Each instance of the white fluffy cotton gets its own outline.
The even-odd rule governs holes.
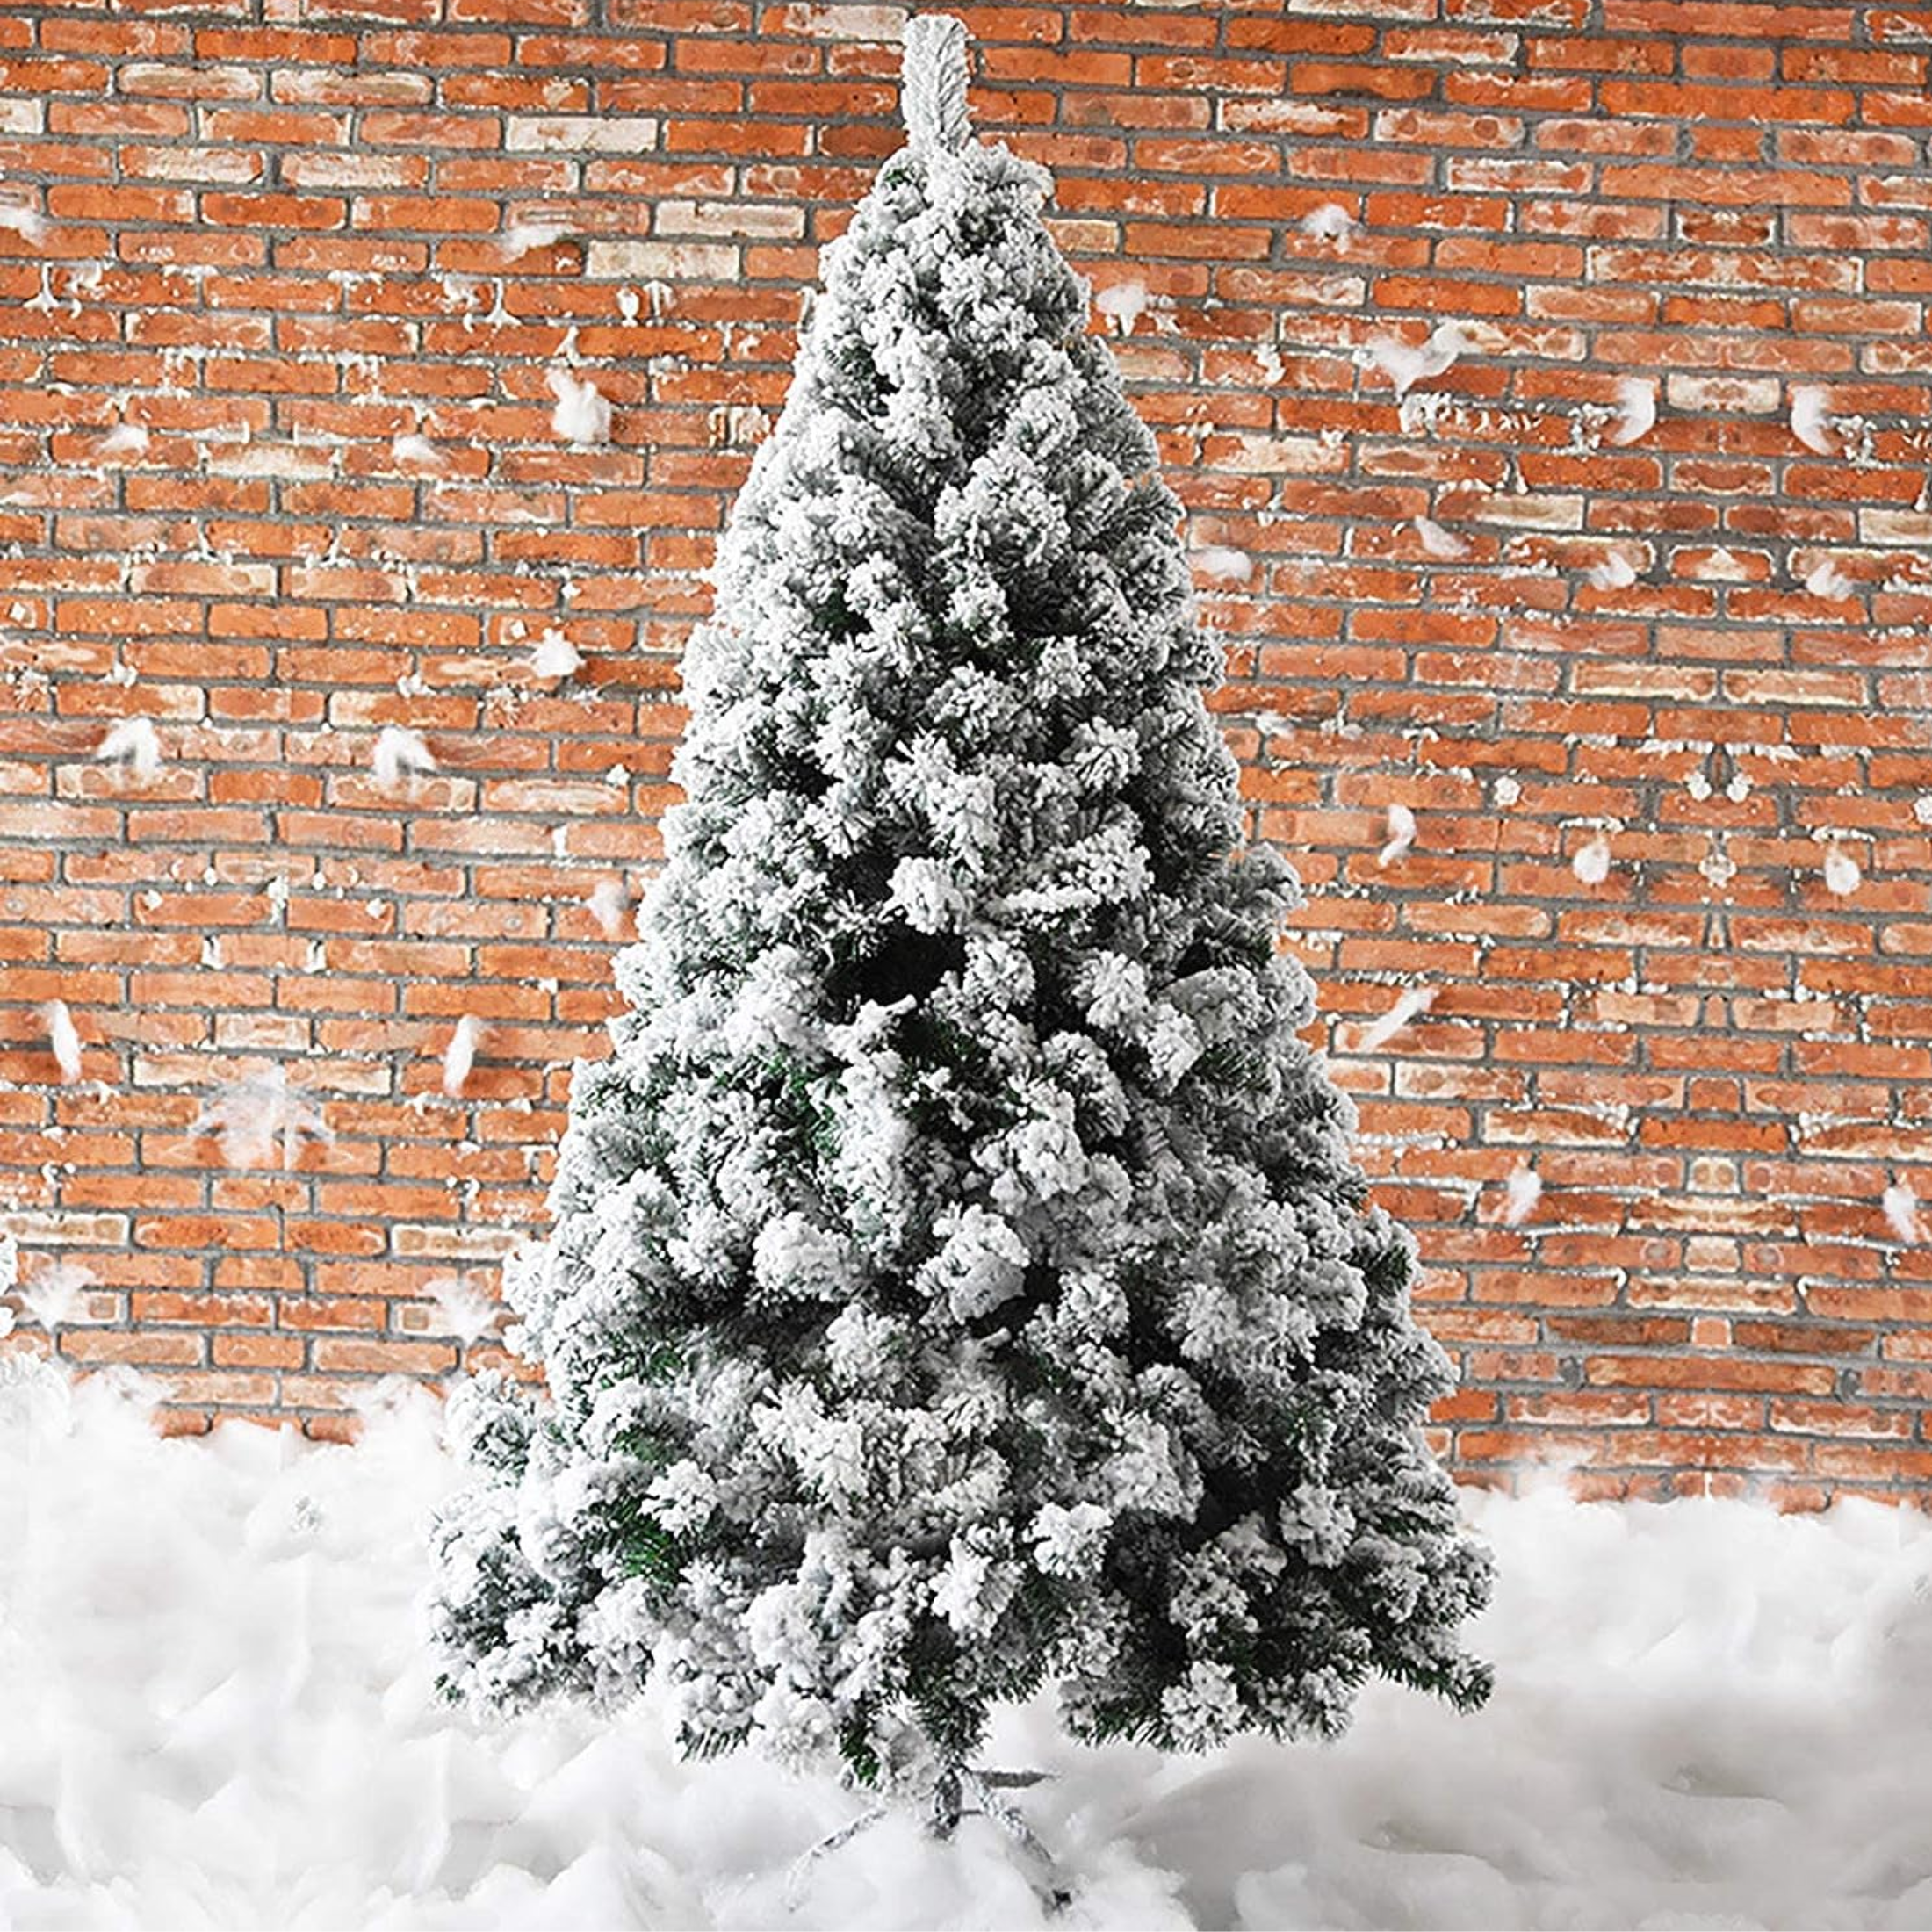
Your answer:
[[[1828,392],[1821,386],[1802,385],[1791,389],[1790,423],[1794,436],[1806,448],[1820,455],[1836,454],[1840,445],[1828,421]]]
[[[412,775],[433,773],[437,768],[436,761],[421,733],[411,728],[393,724],[384,726],[378,734],[372,754],[372,768],[377,782],[386,789],[394,789]]]
[[[1431,1008],[1436,997],[1434,988],[1412,987],[1404,990],[1389,1010],[1367,1027],[1359,1040],[1357,1050],[1366,1053],[1378,1050],[1409,1025],[1412,1020]]]
[[[812,1865],[788,1909],[784,1881],[800,1852],[868,1808],[865,1796],[747,1754],[680,1762],[657,1694],[607,1716],[555,1706],[485,1726],[443,1703],[412,1609],[429,1581],[421,1524],[459,1479],[437,1442],[441,1405],[418,1390],[371,1408],[362,1444],[350,1449],[231,1424],[207,1438],[160,1439],[140,1395],[105,1377],[75,1388],[30,1361],[0,1384],[0,1598],[9,1608],[0,1659],[6,1805],[20,1835],[0,1857],[0,1911],[17,1926],[141,1928],[262,1925],[516,1932],[639,1925],[825,1928],[1062,1928],[1814,1925],[1867,1928],[1926,1924],[1925,1732],[1932,1712],[1932,1518],[1855,1501],[1813,1517],[1737,1500],[1578,1505],[1546,1481],[1522,1497],[1471,1493],[1464,1505],[1498,1559],[1498,1595],[1471,1640],[1498,1669],[1491,1703],[1469,1717],[1395,1685],[1372,1683],[1347,1734],[1332,1742],[1249,1740],[1199,1758],[1067,1742],[1045,1697],[997,1715],[987,1761],[1056,1774],[1017,1800],[1075,1884],[1073,1905],[1050,1917],[1023,1881],[1009,1839],[979,1818],[938,1843],[911,1817],[890,1816]],[[1064,1524],[1026,1526],[1075,1578],[1092,1559],[1092,1530],[1077,1504]]]
[[[1378,865],[1386,867],[1406,854],[1414,845],[1417,832],[1417,825],[1412,810],[1403,803],[1395,802],[1388,806],[1387,816],[1388,838],[1378,856]]]
[[[107,731],[93,756],[99,762],[124,764],[137,781],[149,782],[160,773],[163,761],[159,736],[152,719],[141,715],[117,720]]]
[[[1618,413],[1605,439],[1613,445],[1626,446],[1639,442],[1656,423],[1658,385],[1654,380],[1626,377],[1618,383]]]
[[[612,405],[588,378],[579,379],[563,369],[553,368],[547,371],[546,379],[557,400],[551,417],[552,431],[576,447],[591,447],[609,442],[612,424]]]
[[[486,1031],[485,1023],[475,1015],[465,1013],[458,1019],[443,1054],[442,1066],[442,1084],[444,1093],[452,1099],[462,1096],[472,1071],[476,1055]]]
[[[70,1084],[80,1078],[83,1066],[83,1056],[80,1040],[67,1003],[57,998],[45,1004],[40,1010],[48,1035],[49,1045],[63,1081]]]
[[[1827,889],[1835,897],[1849,897],[1858,890],[1862,876],[1861,869],[1850,852],[1842,845],[1835,842],[1827,847],[1824,859],[1823,876]]]
[[[1608,876],[1611,863],[1611,848],[1608,837],[1599,833],[1579,848],[1572,858],[1572,870],[1576,878],[1584,884],[1593,886],[1603,883]]]
[[[1636,581],[1637,573],[1626,557],[1620,551],[1611,550],[1588,573],[1588,581],[1597,589],[1611,590],[1626,588]]]

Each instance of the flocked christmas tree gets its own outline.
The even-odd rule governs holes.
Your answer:
[[[609,1060],[580,1070],[551,1199],[554,1232],[508,1271],[519,1345],[547,1371],[547,1403],[487,1379],[451,1401],[452,1430],[479,1472],[439,1521],[437,1619],[451,1690],[505,1705],[556,1691],[616,1698],[661,1672],[686,1748],[839,1758],[866,1783],[932,1784],[969,1761],[992,1705],[1052,1683],[1075,1734],[1199,1748],[1243,1730],[1333,1733],[1371,1672],[1474,1703],[1487,1682],[1455,1640],[1489,1580],[1418,1424],[1448,1372],[1409,1313],[1413,1243],[1366,1198],[1348,1148],[1352,1110],[1298,1034],[1315,1005],[1307,976],[1275,948],[1294,882],[1268,850],[1241,851],[1236,767],[1204,704],[1220,653],[1194,622],[1175,500],[1042,216],[1044,175],[968,130],[964,31],[933,16],[908,28],[904,102],[910,135],[833,246],[783,419],[758,454],[717,559],[716,614],[689,643],[681,804],[666,818],[667,863],[617,975],[629,1005]]]

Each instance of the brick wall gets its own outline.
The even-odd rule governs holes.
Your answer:
[[[1292,941],[1322,981],[1337,1071],[1356,1094],[1381,1193],[1422,1236],[1428,1317],[1465,1374],[1440,1423],[1477,1481],[1548,1455],[1586,1461],[1603,1489],[1911,1491],[1932,1474],[1932,1256],[1890,1232],[1880,1197],[1932,1167],[1932,516],[1927,508],[1932,16],[1884,7],[1618,0],[1318,0],[1318,4],[974,7],[980,122],[1055,169],[1063,242],[1106,297],[1119,353],[1192,515],[1208,620],[1227,632],[1233,681],[1220,699],[1264,834],[1293,853],[1313,891]],[[732,494],[786,388],[803,285],[894,134],[897,8],[722,0],[130,0],[1,6],[0,279],[0,1198],[39,1287],[90,1280],[56,1335],[76,1362],[136,1362],[169,1380],[175,1426],[278,1409],[335,1432],[358,1381],[452,1367],[449,1283],[487,1292],[501,1251],[536,1222],[572,1060],[600,1050],[618,897],[648,873],[677,730],[677,652]],[[549,371],[573,360],[616,405],[614,443],[578,450],[551,432]],[[1367,345],[1462,324],[1460,359],[1399,401]],[[291,1151],[223,1148],[210,1125],[247,1132],[279,1068]],[[421,732],[437,769],[388,787],[371,770],[384,725]],[[159,771],[94,756],[112,723],[154,722]],[[463,1015],[487,1022],[474,1074],[448,1098],[440,1057]],[[83,1064],[62,1084],[41,1006],[69,1007]],[[1434,1005],[1377,1049],[1364,1030],[1411,988]],[[1654,427],[1619,411],[1625,379],[1661,383]],[[1393,805],[1415,813],[1413,848],[1381,863]],[[1821,386],[1825,427],[1792,433],[1793,394]],[[1533,1166],[1542,1196],[1512,1225],[1509,1176]]]

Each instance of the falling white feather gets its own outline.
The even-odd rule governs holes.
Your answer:
[[[1462,325],[1451,320],[1438,324],[1426,342],[1417,348],[1388,335],[1373,338],[1366,347],[1370,361],[1389,378],[1397,399],[1404,398],[1415,384],[1446,371],[1470,346]]]
[[[1886,1218],[1898,1240],[1904,1244],[1916,1244],[1921,1241],[1922,1233],[1918,1214],[1918,1203],[1914,1189],[1900,1180],[1886,1186],[1882,1197],[1882,1207]]]
[[[1790,425],[1794,436],[1805,447],[1822,456],[1836,453],[1839,446],[1827,418],[1828,393],[1823,386],[1805,384],[1791,390]]]
[[[1626,588],[1636,581],[1637,573],[1626,556],[1621,551],[1611,551],[1588,574],[1588,580],[1595,588],[1611,590]]]
[[[588,897],[587,903],[608,939],[616,939],[623,932],[624,918],[630,905],[630,894],[624,882],[616,878],[607,878],[599,882]]]
[[[1832,601],[1843,601],[1854,594],[1856,588],[1854,581],[1827,558],[1816,564],[1804,578],[1805,588],[1813,595]]]
[[[443,458],[433,442],[419,432],[399,433],[393,440],[391,449],[393,460],[399,465],[437,469],[443,467]]]
[[[434,773],[438,764],[420,732],[409,727],[392,724],[384,726],[377,739],[372,755],[372,769],[378,783],[386,789],[395,789],[412,775]]]
[[[1823,869],[1825,882],[1828,890],[1836,897],[1848,897],[1857,890],[1863,875],[1858,863],[1843,846],[1835,843],[1827,849]]]
[[[1505,1180],[1505,1202],[1503,1218],[1506,1225],[1520,1225],[1532,1213],[1539,1200],[1542,1191],[1542,1183],[1539,1171],[1526,1165],[1520,1165],[1510,1172]]]
[[[1357,227],[1355,219],[1347,209],[1337,203],[1324,203],[1308,212],[1299,222],[1300,232],[1311,239],[1345,243],[1351,239]]]
[[[1658,387],[1656,381],[1635,378],[1624,378],[1618,386],[1618,410],[1615,423],[1606,440],[1614,445],[1626,446],[1635,443],[1649,432],[1656,422]]]
[[[150,781],[162,769],[162,754],[156,728],[150,717],[137,716],[119,719],[111,725],[93,755],[97,761],[126,764],[137,781]]]
[[[1415,842],[1418,829],[1413,811],[1404,804],[1396,802],[1389,804],[1387,814],[1388,838],[1379,854],[1378,864],[1386,867],[1408,853]]]
[[[1413,522],[1424,551],[1431,557],[1445,560],[1454,560],[1467,557],[1471,545],[1459,535],[1427,516],[1417,516]]]
[[[465,1013],[459,1018],[443,1056],[442,1082],[444,1093],[451,1098],[459,1097],[463,1092],[472,1072],[477,1051],[485,1030],[483,1022],[474,1015]]]
[[[143,454],[149,446],[150,437],[148,430],[140,423],[121,421],[110,429],[97,449],[97,454],[102,456]]]
[[[37,246],[43,242],[48,231],[48,222],[38,209],[18,204],[0,204],[0,229],[16,233],[30,244]]]
[[[452,1275],[437,1278],[426,1284],[425,1294],[435,1304],[443,1321],[442,1332],[457,1338],[466,1349],[494,1331],[503,1311],[502,1305],[480,1293],[465,1276]]]
[[[218,1135],[224,1160],[233,1169],[250,1169],[264,1165],[270,1157],[278,1153],[282,1169],[292,1169],[305,1143],[331,1143],[333,1136],[315,1103],[304,1089],[289,1085],[285,1066],[277,1063],[265,1072],[222,1087],[190,1125],[190,1138]]]
[[[558,399],[550,421],[554,433],[578,447],[588,447],[609,442],[611,431],[612,407],[589,379],[578,380],[563,369],[552,368],[547,371],[547,383]]]
[[[570,677],[582,666],[582,657],[562,631],[553,627],[545,630],[532,649],[530,664],[532,674],[541,679],[559,679]]]
[[[1252,576],[1254,562],[1248,553],[1237,549],[1220,546],[1209,546],[1190,552],[1190,561],[1199,573],[1212,580],[1224,582],[1245,582]]]
[[[67,1003],[63,1000],[54,999],[45,1004],[40,1010],[47,1031],[51,1049],[63,1081],[70,1083],[81,1078],[83,1057],[81,1043]]]
[[[551,221],[514,222],[504,230],[501,243],[501,256],[506,262],[551,247],[566,239],[570,231],[565,225]]]
[[[30,1283],[23,1283],[18,1291],[24,1308],[49,1335],[70,1320],[83,1292],[97,1284],[97,1277],[89,1269],[77,1262],[64,1260],[41,1267]]]
[[[1360,1038],[1357,1051],[1375,1052],[1405,1028],[1412,1020],[1432,1006],[1435,997],[1435,989],[1412,987],[1403,991],[1391,1009],[1368,1027]]]
[[[1599,833],[1579,849],[1572,859],[1572,870],[1578,880],[1588,885],[1600,884],[1608,877],[1611,861],[1611,848],[1607,837]]]
[[[1096,309],[1113,322],[1118,335],[1124,337],[1131,335],[1139,318],[1150,306],[1149,292],[1143,283],[1130,280],[1112,285],[1099,292],[1093,300]]]

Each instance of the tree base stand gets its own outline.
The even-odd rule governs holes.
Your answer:
[[[927,1809],[927,1832],[934,1840],[949,1841],[964,1818],[984,1815],[1013,1839],[1023,1856],[1025,1878],[1049,1914],[1057,1914],[1074,1896],[1058,1865],[1017,1807],[999,1793],[1030,1787],[1053,1775],[1038,1771],[1000,1771],[955,1765],[943,1769],[932,1787]],[[788,1909],[797,1907],[810,1874],[819,1862],[889,1815],[890,1807],[879,1805],[812,1845],[794,1862],[786,1877],[783,1895]]]

